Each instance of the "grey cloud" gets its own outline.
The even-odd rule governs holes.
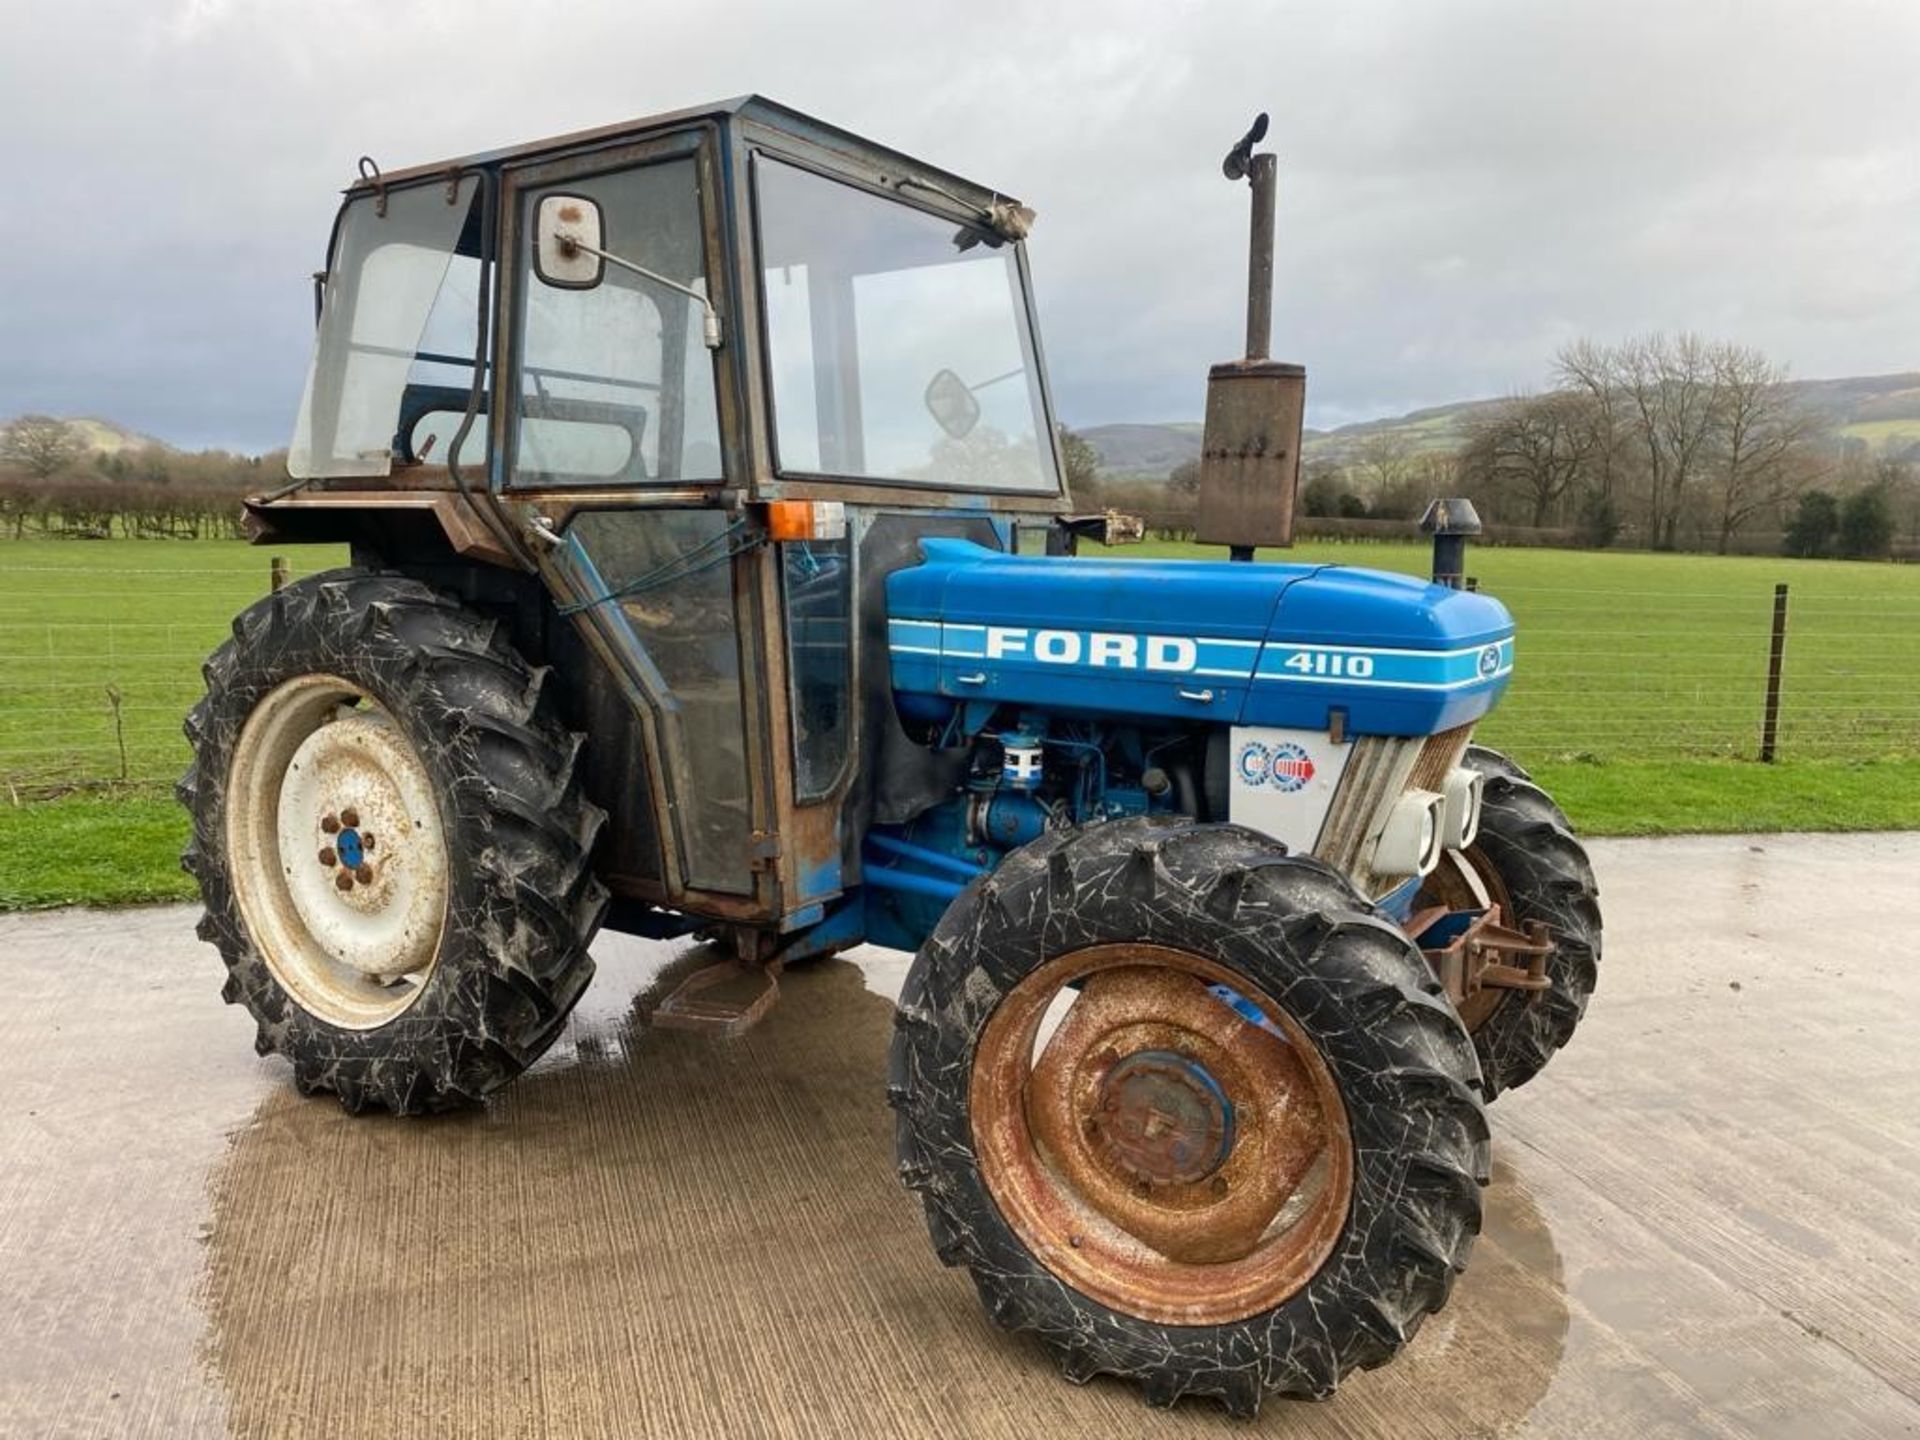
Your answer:
[[[394,167],[754,89],[1019,195],[1041,210],[1032,256],[1061,413],[1072,423],[1198,416],[1205,367],[1238,347],[1246,198],[1218,177],[1217,159],[1256,109],[1271,109],[1282,171],[1277,349],[1311,366],[1311,422],[1320,425],[1538,382],[1564,339],[1688,326],[1762,345],[1806,376],[1900,369],[1920,364],[1920,132],[1910,110],[1920,11],[1908,3],[1452,3],[924,5],[824,3],[687,6],[366,3],[14,4],[0,64],[0,131],[10,138],[0,222],[0,411],[99,412],[181,442],[276,446],[290,426],[311,329],[307,273],[319,263],[337,193],[363,151]]]

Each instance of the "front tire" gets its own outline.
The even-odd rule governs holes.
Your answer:
[[[1035,1331],[1077,1383],[1104,1372],[1136,1381],[1154,1404],[1203,1393],[1248,1416],[1268,1392],[1324,1398],[1351,1369],[1385,1363],[1446,1300],[1478,1230],[1489,1143],[1472,1046],[1420,953],[1329,868],[1242,827],[1147,820],[1110,823],[1028,845],[957,899],[917,957],[903,988],[889,1068],[902,1181],[920,1195],[939,1258],[968,1268],[990,1316],[1005,1329]]]
[[[1449,851],[1425,884],[1416,906],[1443,905],[1450,909],[1475,909],[1499,903],[1510,924],[1545,922],[1556,947],[1547,964],[1548,989],[1535,995],[1515,990],[1485,989],[1462,1004],[1461,1015],[1474,1039],[1488,1099],[1530,1080],[1569,1042],[1585,1011],[1595,985],[1602,946],[1602,926],[1597,884],[1590,862],[1564,813],[1522,768],[1497,751],[1477,746],[1469,748],[1464,763],[1484,776],[1484,798],[1478,836],[1465,851]]]
[[[196,758],[177,790],[193,821],[183,867],[198,879],[206,908],[197,933],[217,948],[229,972],[222,998],[245,1007],[257,1023],[256,1050],[286,1056],[302,1092],[332,1091],[351,1112],[379,1105],[398,1113],[426,1113],[477,1099],[518,1074],[550,1045],[594,971],[587,950],[607,901],[588,861],[603,815],[582,796],[575,763],[582,738],[562,728],[543,694],[544,671],[526,666],[494,624],[423,584],[397,575],[350,569],[304,579],[246,610],[204,668],[208,690],[185,724]]]

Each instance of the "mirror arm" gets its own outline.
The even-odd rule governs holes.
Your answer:
[[[678,292],[700,303],[703,310],[703,339],[709,349],[718,349],[723,341],[718,313],[708,298],[697,290],[612,253],[588,244],[572,235],[563,233],[555,236],[564,250],[576,250],[588,254]]]

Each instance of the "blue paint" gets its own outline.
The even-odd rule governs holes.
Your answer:
[[[1010,850],[1040,838],[1044,834],[1051,816],[1033,795],[1002,788],[987,798],[981,808],[981,828],[992,845],[1004,850]]]
[[[810,864],[802,863],[797,879],[797,898],[811,901],[834,896],[843,888],[840,855],[836,852]]]
[[[938,716],[941,700],[964,702],[970,714],[998,703],[1036,705],[1056,714],[1152,716],[1313,729],[1326,728],[1332,709],[1344,710],[1352,733],[1421,735],[1467,723],[1490,710],[1512,674],[1512,620],[1497,600],[1397,575],[1341,567],[1199,561],[1129,561],[1005,555],[961,539],[923,539],[924,563],[888,577],[889,637],[894,686],[911,714]]]
[[[885,890],[897,890],[911,894],[951,901],[963,892],[965,885],[956,881],[917,874],[886,867],[869,867],[865,874],[866,883],[875,888]]]
[[[866,898],[864,892],[856,890],[829,908],[808,928],[783,944],[778,953],[783,962],[790,963],[831,952],[868,938]]]
[[[359,868],[364,860],[364,850],[361,836],[355,828],[349,827],[341,830],[336,839],[335,847],[339,860],[344,867],[350,870]]]
[[[824,904],[817,902],[788,913],[780,919],[779,929],[781,933],[790,933],[816,925],[824,919],[826,911]]]
[[[927,867],[959,877],[961,884],[954,893],[968,881],[988,872],[988,867],[960,857],[918,845],[875,830],[867,835],[867,844],[871,847],[898,857],[914,860]]]
[[[1225,985],[1216,983],[1208,987],[1208,994],[1232,1009],[1244,1020],[1285,1041],[1287,1037],[1275,1022],[1269,1018],[1261,1008],[1245,996]]]
[[[1477,908],[1452,912],[1438,919],[1423,931],[1420,937],[1421,948],[1432,949],[1443,949],[1461,936],[1470,926],[1486,912]]]
[[[1395,922],[1404,926],[1411,919],[1414,905],[1422,884],[1422,877],[1415,876],[1408,879],[1389,893],[1375,900],[1376,906],[1390,916]]]

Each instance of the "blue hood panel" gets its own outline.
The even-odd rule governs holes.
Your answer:
[[[886,581],[894,688],[910,709],[913,697],[1010,702],[1058,712],[1176,716],[1219,723],[1325,729],[1332,709],[1344,709],[1349,732],[1421,736],[1466,723],[1487,712],[1507,683],[1513,663],[1513,622],[1497,600],[1393,574],[1335,566],[1188,561],[1077,559],[1002,554],[961,539],[923,539],[924,564],[893,573]]]

